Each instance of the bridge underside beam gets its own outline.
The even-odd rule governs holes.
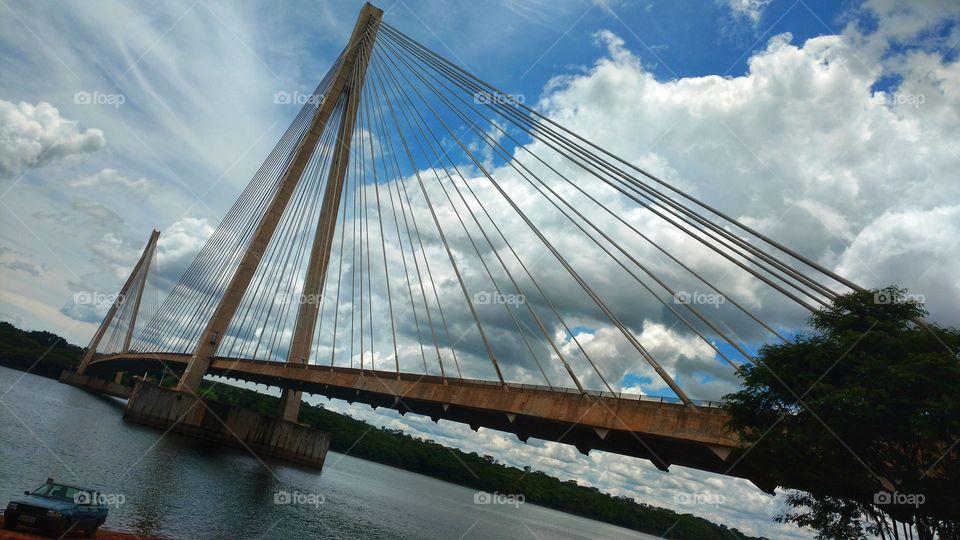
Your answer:
[[[496,384],[447,378],[446,385],[440,377],[365,371],[355,369],[224,358],[214,358],[209,371],[211,375],[339,399],[428,416],[436,421],[443,419],[466,424],[475,430],[483,427],[513,434],[525,442],[530,437],[572,445],[582,452],[600,450],[649,460],[661,470],[676,465],[749,479],[766,491],[773,488],[743,465],[735,467],[725,458],[738,448],[738,440],[724,427],[729,416],[722,409],[690,408],[677,404],[603,397],[563,391],[512,387],[505,389]],[[189,359],[188,355],[161,353],[129,353],[125,355],[96,359],[87,370],[92,373],[108,373],[120,370],[134,371],[183,370]]]

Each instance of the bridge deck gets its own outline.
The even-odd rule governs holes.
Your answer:
[[[475,430],[484,427],[514,434],[524,441],[531,437],[573,445],[584,453],[595,449],[647,459],[664,471],[672,464],[747,478],[769,491],[766,485],[742,465],[735,467],[726,459],[739,443],[737,437],[725,428],[729,413],[711,404],[694,408],[658,400],[618,397],[519,385],[505,388],[496,383],[431,376],[324,366],[296,364],[218,357],[212,363],[209,374],[237,380],[296,390],[343,400],[396,409],[402,414],[409,412],[467,424]],[[122,355],[100,357],[92,361],[87,370],[88,374],[104,374],[119,371],[162,370],[164,366],[177,373],[186,367],[190,355],[171,353],[127,353]]]

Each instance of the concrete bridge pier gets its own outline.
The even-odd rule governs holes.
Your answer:
[[[132,388],[122,384],[117,380],[111,381],[79,373],[72,370],[63,370],[58,378],[60,382],[92,391],[120,398],[127,399],[132,392]]]
[[[134,388],[122,415],[125,420],[221,444],[251,451],[261,458],[272,457],[313,467],[322,468],[330,443],[330,434],[278,417],[274,417],[196,396],[190,393],[161,387],[147,381],[139,381]]]
[[[250,450],[262,459],[268,457],[280,459],[311,467],[322,468],[330,443],[330,434],[284,418],[282,407],[277,418],[209,399],[204,399],[188,392],[180,392],[145,381],[139,381],[132,387],[110,380],[63,369],[59,378],[60,382],[94,392],[128,400],[122,416],[125,420],[241,449]],[[295,405],[299,409],[299,399]]]

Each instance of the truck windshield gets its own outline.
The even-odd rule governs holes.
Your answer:
[[[34,495],[68,501],[74,501],[80,492],[80,490],[74,487],[61,485],[53,483],[46,483],[32,493]]]

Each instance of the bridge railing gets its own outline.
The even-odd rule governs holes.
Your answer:
[[[676,404],[683,404],[682,400],[676,397],[646,395],[621,392],[614,392],[595,390],[586,390],[582,393],[594,396],[626,400]],[[581,394],[580,390],[573,388],[561,388],[542,385],[509,383],[510,389],[556,392],[575,394]],[[500,382],[476,379],[447,379],[448,384],[464,383],[473,385],[494,386],[500,386]],[[695,406],[707,408],[722,408],[722,402],[707,400],[691,400]]]
[[[621,392],[614,392],[594,390],[587,390],[582,393],[594,396],[629,401],[676,404],[683,404],[682,400],[676,397],[646,395]],[[554,393],[581,394],[577,388],[564,388],[533,384],[509,383],[509,389],[514,390],[542,391]],[[446,378],[446,384],[500,387],[499,381],[465,378]],[[341,372],[360,372],[354,368],[324,366],[315,364],[288,364],[292,367],[310,370],[331,370]],[[443,379],[435,375],[425,375],[409,373],[402,373],[401,377],[423,382],[444,383]],[[267,365],[279,364],[276,361],[220,357],[219,359],[232,362],[237,361],[256,364]],[[691,400],[694,406],[711,409],[722,408],[722,402],[707,400]],[[395,372],[365,370],[364,373],[388,379],[396,377]]]

